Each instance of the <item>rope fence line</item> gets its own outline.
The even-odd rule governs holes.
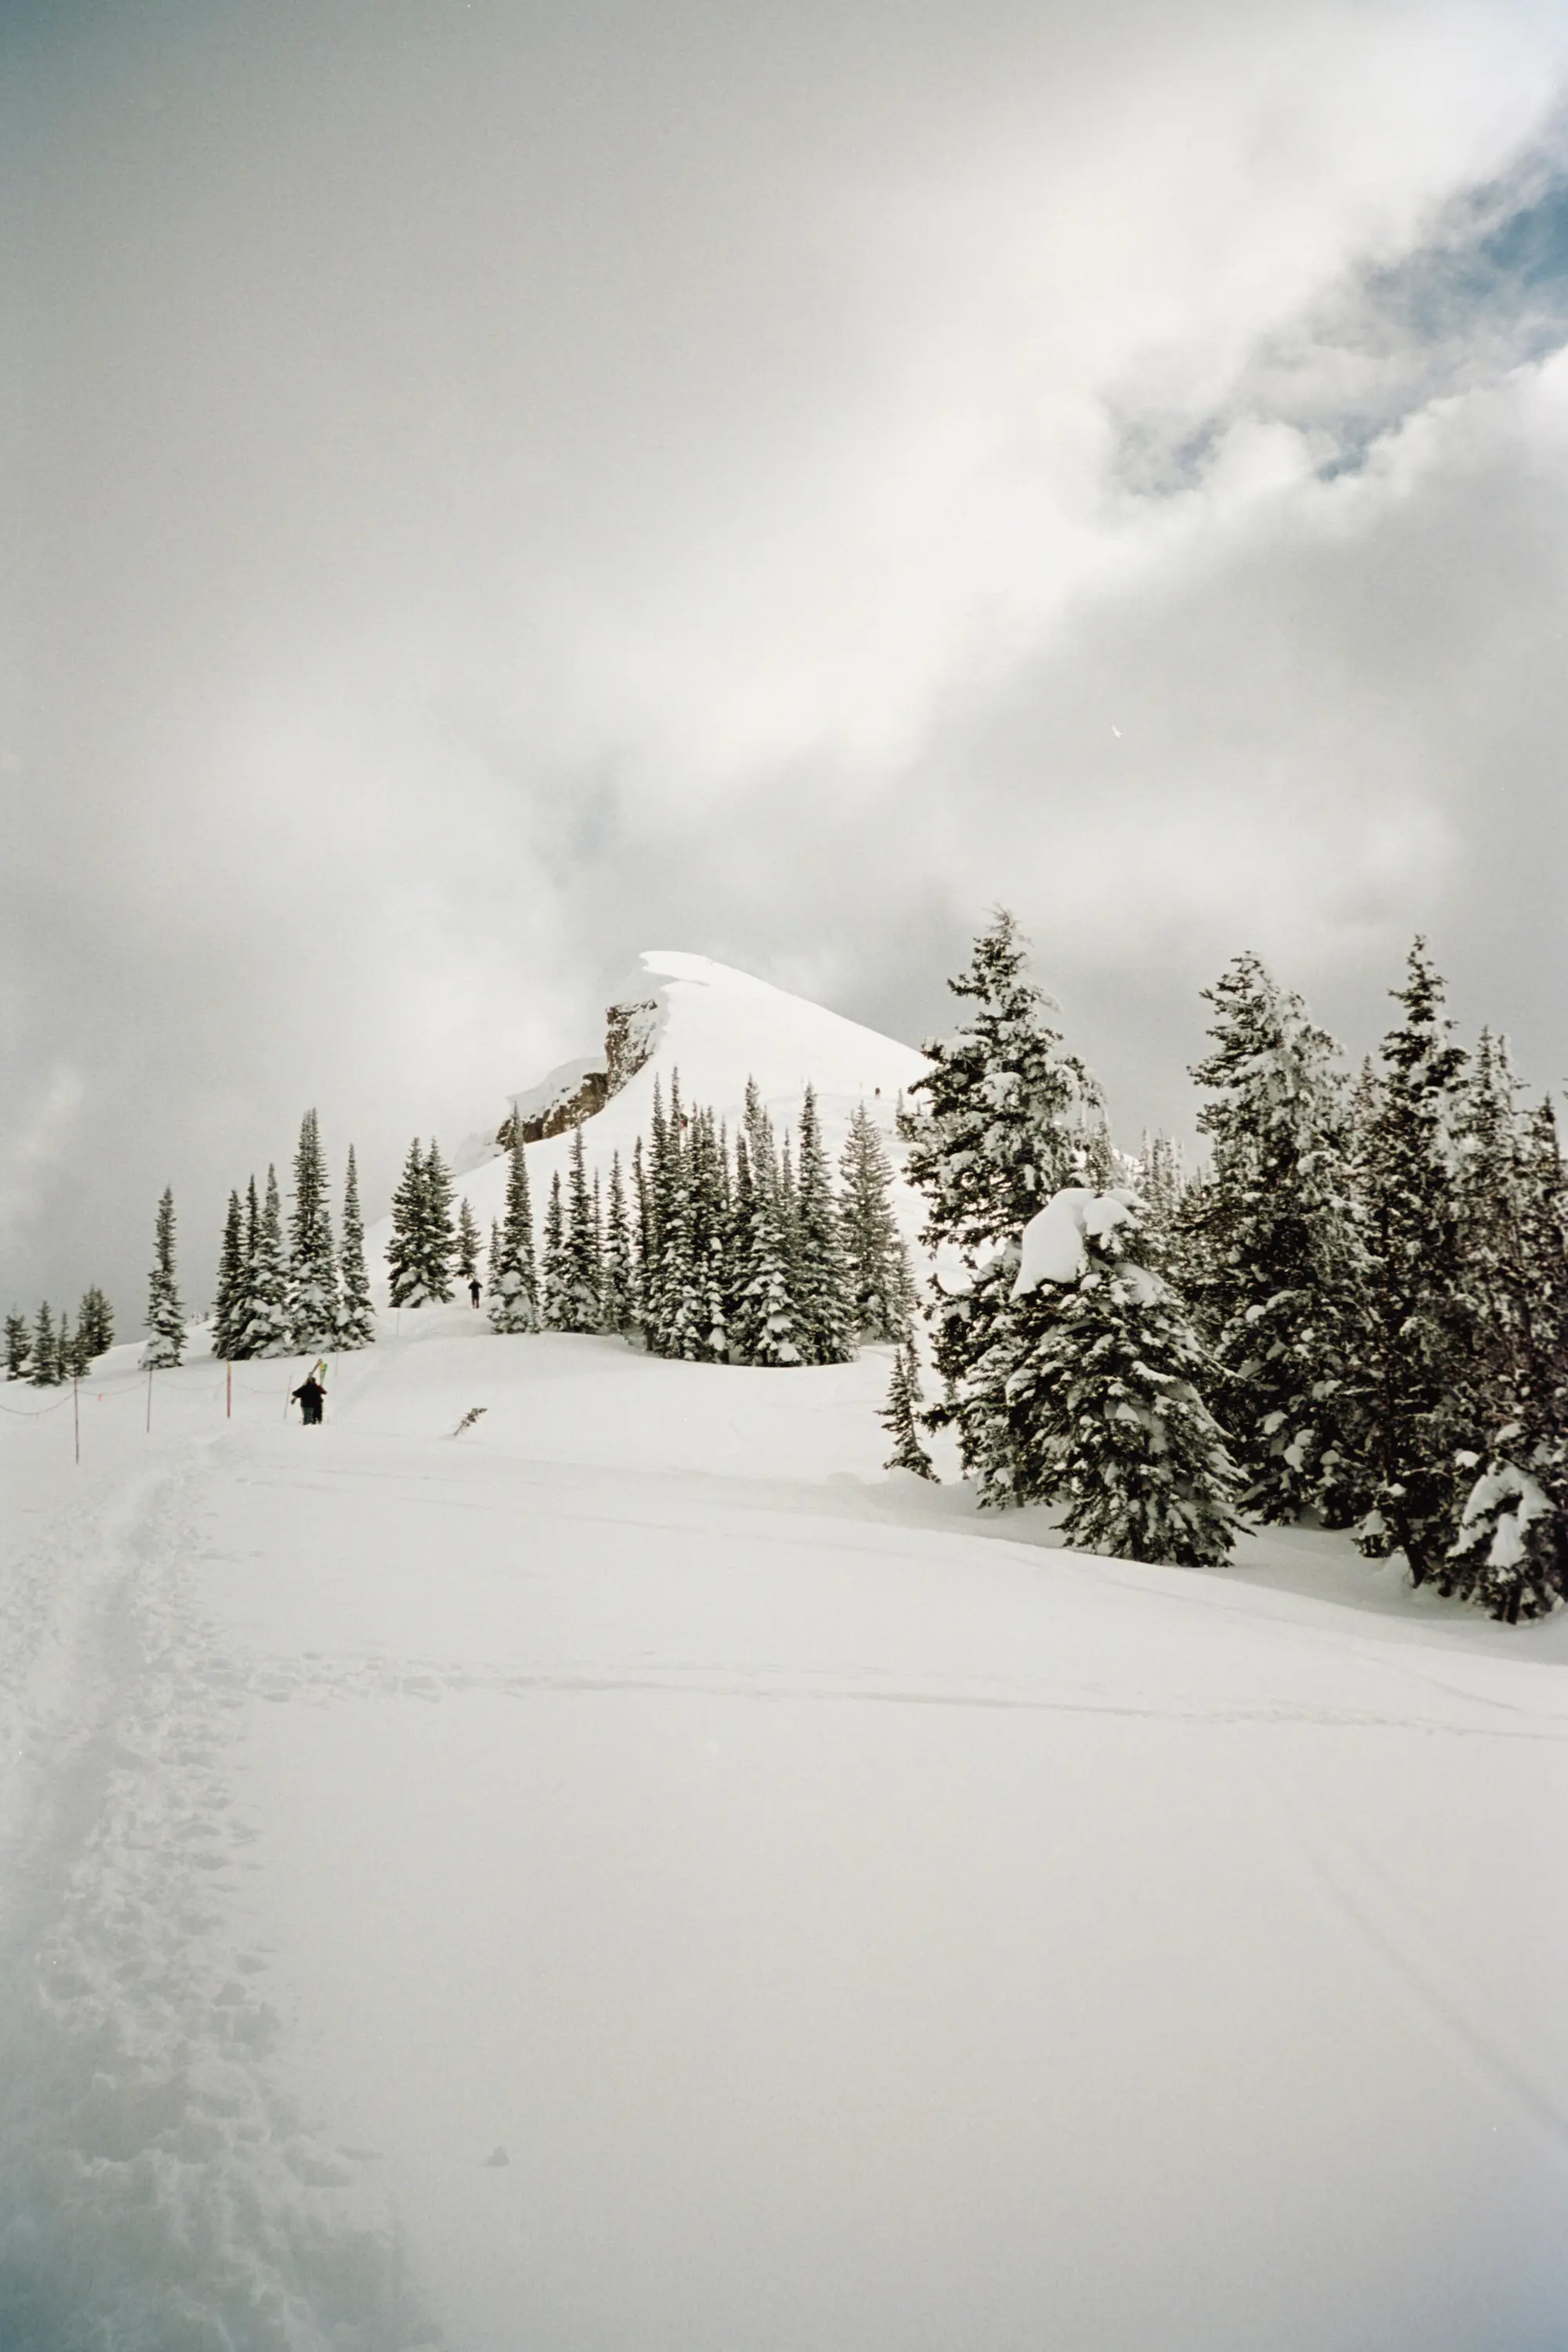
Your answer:
[[[37,1420],[60,1409],[70,1401],[68,1396],[61,1396],[50,1404],[32,1409],[15,1408],[0,1403],[0,1411],[11,1417]]]
[[[35,1422],[71,1405],[76,1427],[76,1461],[80,1462],[80,1405],[85,1402],[101,1404],[132,1397],[145,1397],[150,1433],[154,1385],[172,1384],[178,1392],[190,1396],[215,1391],[224,1403],[226,1419],[231,1416],[233,1390],[276,1402],[280,1392],[278,1386],[235,1379],[232,1362],[213,1358],[206,1365],[171,1367],[144,1367],[106,1376],[104,1385],[83,1385],[79,1377],[64,1384],[62,1392],[48,1403],[25,1408],[0,1402],[0,1414]],[[282,1391],[286,1419],[294,1394],[290,1374],[285,1375]]]

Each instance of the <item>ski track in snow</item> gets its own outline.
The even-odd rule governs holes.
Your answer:
[[[74,2352],[89,2345],[173,2352],[244,2346],[257,2352],[380,2352],[438,2340],[416,2311],[389,2205],[366,2163],[322,2141],[268,2076],[279,2021],[263,1994],[268,1958],[225,1937],[226,1895],[255,1832],[234,1809],[224,1767],[243,1693],[191,1604],[188,1494],[205,1447],[137,1474],[102,1507],[68,1513],[13,1569],[0,1610],[6,1750],[13,1759],[0,1936],[5,2095],[0,2112],[0,2342],[11,2352]]]
[[[1552,1644],[1458,1619],[1367,1615],[1258,1583],[1079,1559],[962,1515],[958,1497],[879,1477],[878,1360],[838,1375],[692,1377],[598,1342],[472,1340],[458,1311],[342,1369],[320,1446],[275,1412],[289,1367],[267,1368],[233,1427],[214,1426],[211,1367],[169,1388],[161,1436],[99,1444],[82,1474],[37,1448],[0,1592],[1,2346],[7,2352],[510,2352],[513,2346],[813,2347],[1130,2347],[1542,2352],[1568,2284],[1542,2221],[1568,2187],[1568,2050],[1542,1991],[1568,1943],[1547,1857],[1561,1826],[1568,1685]],[[710,2011],[692,2025],[657,1972],[601,2011],[591,1972],[549,1957],[578,1906],[614,1903],[621,1812],[644,1775],[668,1865],[715,1835],[737,1885],[776,1839],[781,1885],[806,1853],[849,1908],[915,1831],[878,1807],[957,1776],[960,1832],[934,1848],[912,1931],[862,1916],[834,1964],[852,1983],[868,1938],[888,2014],[926,2016],[925,1953],[952,1933],[967,2099],[998,2104],[991,2142],[917,2109],[885,2147],[879,2120],[908,2061],[873,2006],[838,2053],[817,2009],[810,1901],[680,1887],[664,1924]],[[1409,2163],[1416,2210],[1448,2175],[1460,2205],[1495,2194],[1542,2253],[1508,2280],[1497,2252],[1449,2231],[1421,2285],[1416,2221],[1391,2254],[1358,2248],[1336,2307],[1324,2240],[1262,2200],[1235,2244],[1261,2231],[1260,2275],[1226,2288],[1228,2237],[1189,2275],[1183,2252],[1268,2185],[1272,2095],[1296,2139],[1327,2101],[1323,2168]],[[569,2150],[578,2105],[609,2142],[641,2125],[619,2091],[668,2040],[698,2075],[779,1937],[807,1937],[728,2062],[750,2088],[670,2093],[669,2116],[723,2147],[732,2101],[747,2129],[708,2200],[688,2284],[657,2263],[665,2144],[631,2204]],[[538,1904],[513,1844],[478,1852],[521,1878],[525,1948],[503,1964],[484,1938],[515,1932],[493,1892],[448,1877],[425,1921],[397,1905],[397,1871],[443,1863],[440,1824],[378,1815],[365,1757],[470,1805],[468,1755],[500,1810],[483,1835],[531,1841]],[[799,2090],[761,2045],[772,2028],[803,2079],[868,2070],[835,2135],[861,2163],[814,2204],[834,2157],[769,2137]],[[1283,1975],[1321,2067],[1335,2035],[1365,2039],[1321,2094],[1284,2076],[1253,2116],[1248,2073],[1281,2065],[1287,2024],[1259,1988]],[[376,1985],[316,1968],[339,1927],[369,1939],[381,1904],[413,1953]],[[1233,2115],[1213,2189],[1171,2170],[1170,2137],[1202,2107]],[[1047,1800],[1007,1833],[1038,1847],[1051,1906],[984,1856],[1020,1786]],[[722,1724],[742,1756],[729,1813],[679,1815]],[[1178,2009],[1141,2042],[1137,2011],[1207,1969],[1237,2021]],[[331,1874],[350,1853],[366,1874],[339,1922],[279,1874]],[[582,1815],[583,1864],[528,1794],[543,1759]],[[802,2252],[743,2255],[777,2174]],[[1125,2200],[1166,2248],[1146,2288],[1115,2256]],[[471,1966],[473,2026],[430,2023],[428,1978]],[[692,1959],[679,1906],[742,1939],[737,1967]],[[532,1986],[520,2022],[485,2011],[489,1968]],[[936,2225],[978,2167],[999,2215]],[[319,1854],[302,1834],[322,1758],[338,1776]],[[970,2044],[993,2006],[1041,2046]],[[345,2046],[361,1990],[379,2018],[369,2061]],[[746,2294],[771,2263],[784,2299],[754,2330]],[[1038,1977],[1093,2063],[1067,2069]],[[1058,1784],[1091,1810],[1086,1844],[1058,1820]],[[831,2282],[851,2258],[874,2280],[858,2309]],[[1530,1846],[1492,1834],[1536,1790]],[[458,1444],[447,1433],[481,1395],[488,1420]],[[1083,2235],[1106,2238],[1083,2283],[1069,2257]],[[801,1785],[798,1816],[775,1812],[774,1774]],[[1061,2128],[1039,2122],[1033,2076],[1051,2084]],[[440,1913],[474,1898],[472,1927]]]

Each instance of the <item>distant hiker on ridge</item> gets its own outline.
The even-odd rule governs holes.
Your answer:
[[[325,1389],[316,1371],[312,1371],[300,1387],[292,1392],[293,1399],[300,1403],[303,1425],[319,1425],[322,1423],[325,1396]]]

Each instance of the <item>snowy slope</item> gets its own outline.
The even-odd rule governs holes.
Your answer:
[[[616,1151],[628,1170],[633,1142],[648,1129],[656,1079],[667,1100],[676,1074],[686,1103],[711,1107],[735,1131],[749,1077],[754,1077],[778,1132],[795,1127],[805,1084],[816,1088],[824,1138],[836,1161],[856,1104],[863,1100],[878,1125],[896,1167],[903,1158],[893,1129],[899,1097],[926,1067],[919,1052],[771,984],[699,955],[649,950],[626,998],[652,998],[658,1006],[655,1049],[640,1071],[581,1127],[588,1165],[605,1178]],[[505,1162],[499,1156],[458,1177],[458,1192],[469,1198],[484,1234],[504,1207]],[[570,1131],[527,1147],[536,1223],[541,1221],[552,1173],[565,1173],[573,1143]],[[920,1204],[901,1181],[895,1188],[895,1209],[911,1238],[920,1224]],[[374,1264],[390,1238],[390,1220],[383,1220],[366,1236]],[[604,1064],[578,1059],[552,1075],[552,1097],[566,1077]],[[499,1125],[507,1103],[499,1097],[493,1125]]]
[[[0,1423],[8,1549],[0,1556],[0,2344],[48,2352],[90,2342],[237,2351],[763,2352],[1545,2352],[1568,2312],[1568,1623],[1511,1632],[1407,1594],[1331,1537],[1271,1535],[1229,1573],[1140,1568],[1055,1551],[1036,1516],[976,1519],[960,1491],[884,1475],[874,1412],[887,1360],[775,1373],[658,1362],[602,1339],[492,1338],[458,1307],[404,1315],[404,1337],[335,1365],[327,1428],[285,1422],[288,1363],[238,1366],[232,1421],[216,1365],[159,1376],[151,1433],[122,1349],[83,1401],[83,1467],[73,1466],[69,1405]]]

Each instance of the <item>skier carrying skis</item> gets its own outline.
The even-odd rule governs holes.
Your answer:
[[[293,1399],[300,1403],[302,1423],[306,1426],[321,1424],[326,1390],[320,1377],[321,1367],[318,1366],[292,1393]]]
[[[476,1310],[480,1304],[481,1286],[478,1276],[470,1276],[468,1284],[471,1305]]]

